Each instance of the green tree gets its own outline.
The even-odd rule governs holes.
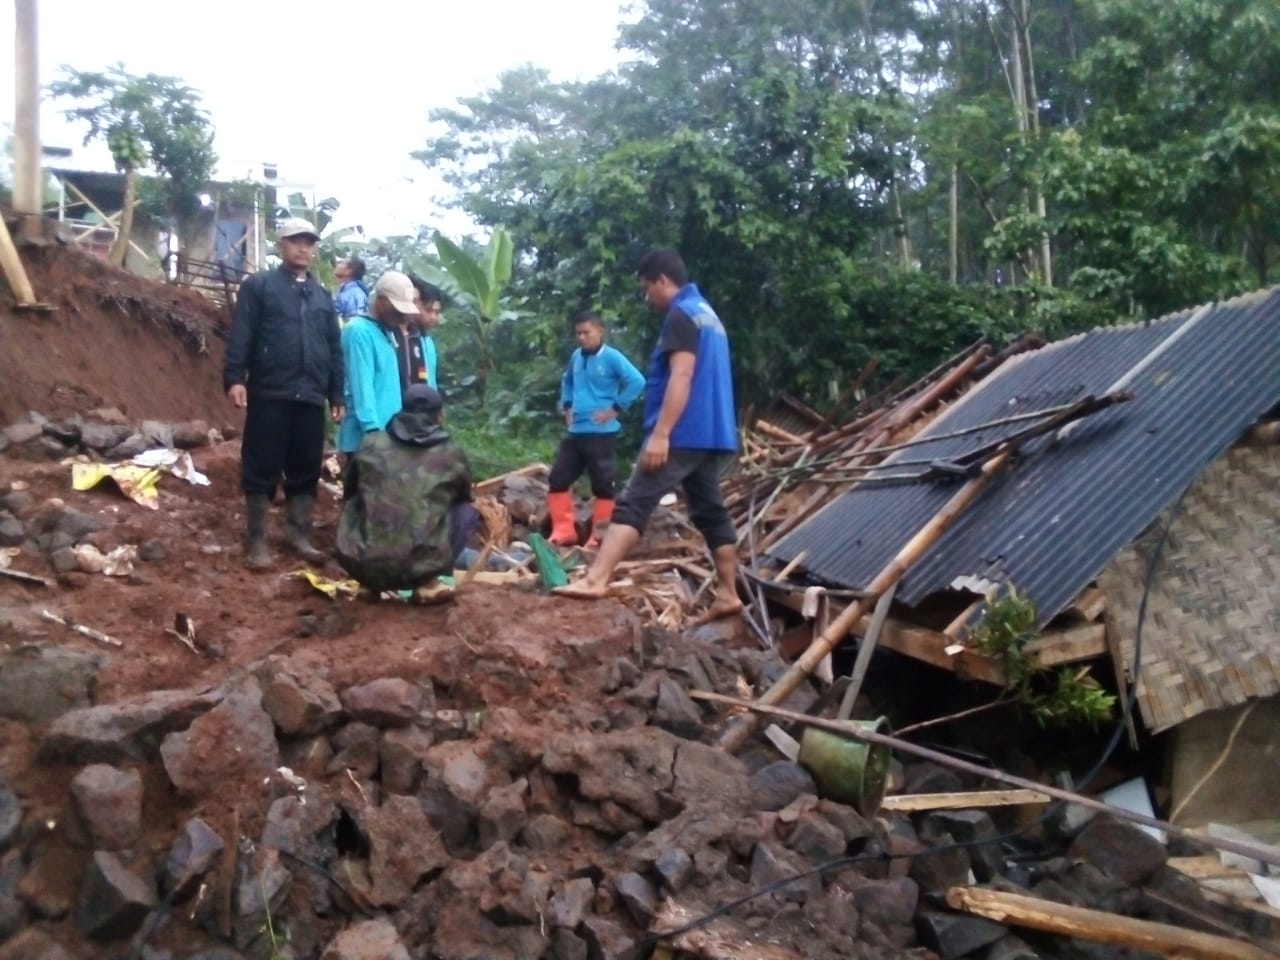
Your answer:
[[[201,208],[199,196],[207,187],[217,161],[212,123],[201,105],[198,93],[177,79],[150,73],[139,77],[126,71],[121,63],[103,71],[79,71],[64,66],[62,78],[49,86],[53,97],[77,101],[64,111],[67,117],[87,124],[86,144],[95,139],[105,140],[118,170],[125,175],[124,201],[119,232],[110,254],[112,261],[123,265],[131,236],[139,173],[149,166],[159,176],[160,204],[174,222],[183,250],[189,245],[195,220]]]

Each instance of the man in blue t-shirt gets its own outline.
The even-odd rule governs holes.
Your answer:
[[[600,314],[587,309],[573,316],[573,332],[579,346],[572,354],[561,380],[561,404],[567,428],[549,475],[548,512],[553,527],[547,540],[558,547],[578,544],[572,486],[585,470],[588,474],[594,499],[592,529],[586,546],[597,547],[601,530],[611,522],[615,504],[615,447],[620,428],[619,415],[637,399],[645,387],[645,378],[623,353],[605,343],[605,328]]]
[[[339,286],[334,296],[334,304],[340,323],[344,324],[354,316],[365,314],[369,310],[370,300],[367,289],[364,285],[364,278],[366,267],[363,261],[356,256],[340,261],[335,268],[335,278]]]
[[[719,484],[720,472],[738,448],[729,345],[724,327],[711,305],[688,279],[684,261],[676,250],[658,249],[646,255],[637,271],[649,307],[666,315],[648,367],[643,427],[645,435],[637,465],[616,504],[613,517],[594,561],[583,580],[554,591],[564,596],[594,600],[607,595],[612,571],[639,540],[648,519],[662,497],[679,485],[684,491],[690,519],[704,537],[714,557],[717,577],[715,600],[700,619],[704,621],[736,615],[743,607],[736,590],[738,567],[736,530],[725,506]]]

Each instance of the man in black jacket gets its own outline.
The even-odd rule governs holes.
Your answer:
[[[322,463],[326,431],[325,404],[329,402],[334,421],[342,420],[344,377],[339,325],[330,294],[308,272],[320,239],[315,227],[302,218],[289,218],[279,226],[277,244],[282,263],[279,268],[257,273],[244,280],[238,293],[224,367],[224,386],[233,405],[247,408],[241,451],[241,480],[247,507],[247,566],[258,571],[274,562],[265,540],[270,499],[282,476],[286,498],[286,543],[307,561],[320,562],[325,556],[309,542],[311,518]]]

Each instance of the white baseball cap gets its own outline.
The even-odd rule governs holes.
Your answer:
[[[291,217],[282,221],[277,231],[277,238],[283,239],[301,236],[309,236],[318,243],[321,238],[315,226],[306,219],[298,217]]]
[[[406,274],[396,271],[387,271],[380,276],[375,286],[374,295],[385,297],[398,312],[405,315],[417,315],[419,311],[415,297],[416,291],[411,280]]]

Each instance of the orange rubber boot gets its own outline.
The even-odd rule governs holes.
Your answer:
[[[614,509],[615,501],[611,499],[596,498],[594,502],[592,531],[586,546],[590,548],[594,548],[599,546],[602,527],[606,526],[611,521]]]
[[[552,523],[552,530],[547,542],[557,546],[573,546],[579,542],[575,525],[575,515],[573,495],[568,491],[562,492],[550,492],[547,497],[548,513]]]

